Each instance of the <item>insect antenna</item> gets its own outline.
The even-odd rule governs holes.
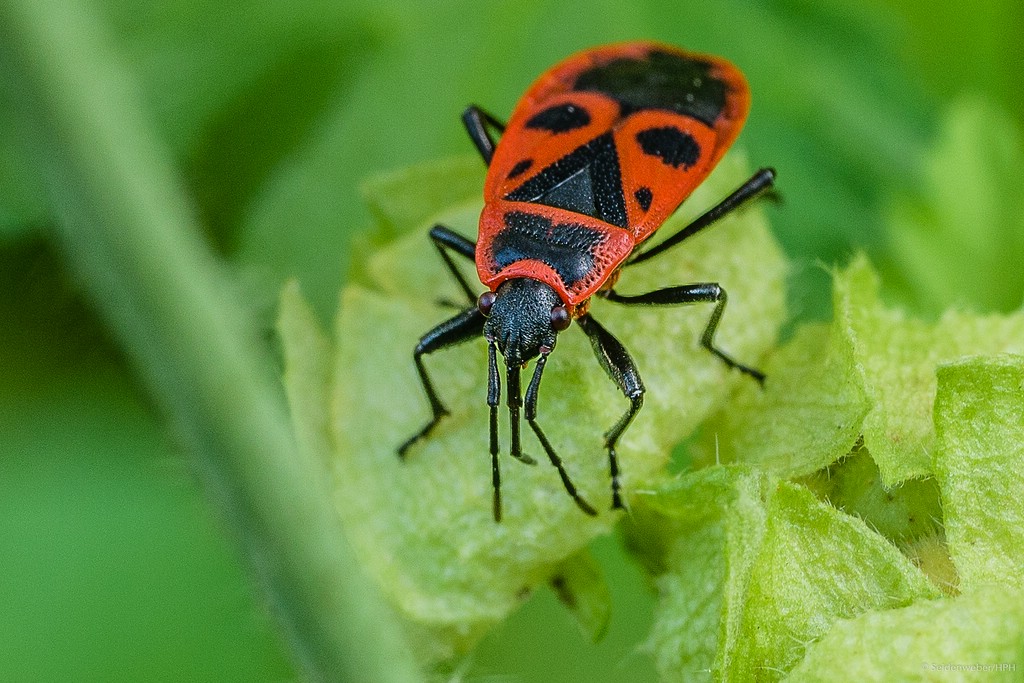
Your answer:
[[[499,450],[498,433],[498,410],[500,398],[500,376],[498,371],[496,343],[492,340],[488,344],[488,380],[487,401],[489,408],[489,450],[491,458],[493,498],[493,515],[496,522],[501,520],[500,472],[498,457]]]
[[[511,434],[510,454],[517,459],[523,459],[521,443],[521,427],[520,410],[522,405],[521,386],[521,367],[516,363],[510,363],[507,367],[507,402],[509,410]]]

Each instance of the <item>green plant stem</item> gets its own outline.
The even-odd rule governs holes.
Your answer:
[[[314,460],[296,447],[269,361],[226,276],[204,244],[165,152],[138,114],[144,109],[128,74],[102,40],[103,29],[82,3],[66,0],[0,0],[0,73],[24,107],[29,146],[54,203],[57,236],[68,261],[171,424],[195,452],[212,497],[236,529],[245,553],[264,587],[305,672],[313,680],[411,681],[420,676],[376,590],[365,580],[339,530],[324,479]]]

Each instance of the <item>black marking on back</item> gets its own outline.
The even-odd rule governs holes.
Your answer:
[[[643,109],[664,109],[695,118],[711,127],[724,109],[726,98],[726,83],[710,75],[712,64],[705,61],[653,49],[645,58],[619,58],[581,73],[574,83],[574,90],[600,92],[618,101],[624,116]]]
[[[612,134],[606,133],[581,146],[548,166],[514,190],[506,195],[507,200],[530,202],[561,208],[593,217],[620,227],[627,227],[627,219],[619,161]]]
[[[651,205],[653,199],[653,195],[651,189],[645,186],[639,188],[634,192],[634,196],[643,211],[648,211]]]
[[[676,168],[683,166],[688,169],[700,158],[701,150],[695,139],[689,134],[673,126],[667,126],[643,130],[636,134],[636,139],[645,154],[659,157],[666,164]]]
[[[533,163],[532,159],[527,158],[520,161],[515,164],[508,174],[508,179],[512,179],[520,175],[529,169]]]
[[[586,126],[591,122],[589,113],[584,109],[570,103],[565,103],[546,108],[533,116],[525,123],[525,128],[545,130],[554,133],[562,133]]]
[[[511,211],[504,215],[505,227],[496,234],[491,245],[491,255],[500,270],[516,262],[529,259],[536,259],[552,267],[568,288],[582,279],[594,268],[594,250],[605,241],[606,236],[602,233],[577,223],[561,223],[554,225],[551,220],[545,217],[521,211]]]

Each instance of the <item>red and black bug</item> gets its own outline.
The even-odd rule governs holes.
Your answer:
[[[397,450],[402,457],[448,413],[426,371],[422,356],[482,335],[488,344],[489,448],[492,466],[494,518],[500,521],[501,509],[497,414],[500,398],[499,352],[505,357],[507,402],[511,420],[511,456],[532,463],[522,450],[520,409],[577,506],[590,515],[597,511],[580,496],[537,419],[537,400],[542,373],[558,336],[574,319],[589,339],[601,364],[628,400],[629,408],[604,436],[610,469],[613,509],[622,507],[616,444],[643,404],[644,387],[636,366],[623,345],[587,312],[592,295],[626,305],[716,304],[700,343],[728,365],[762,382],[763,374],[732,359],[714,344],[714,334],[726,305],[726,291],[712,282],[673,286],[634,296],[620,295],[613,289],[621,270],[664,252],[773,185],[774,170],[762,168],[734,192],[683,229],[649,249],[636,251],[708,175],[738,135],[749,110],[749,90],[741,72],[726,60],[644,40],[601,47],[575,54],[543,74],[522,97],[507,125],[474,105],[462,115],[468,133],[489,168],[476,244],[441,224],[431,229],[430,238],[472,305],[423,335],[414,351],[414,361],[432,410],[432,419]],[[451,252],[475,260],[479,278],[488,289],[478,299],[453,262]],[[535,357],[537,361],[523,401],[520,371]]]

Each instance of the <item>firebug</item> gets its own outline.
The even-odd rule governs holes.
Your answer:
[[[728,366],[763,382],[764,374],[733,359],[715,345],[714,336],[726,306],[726,291],[715,281],[672,286],[638,295],[618,295],[614,287],[622,270],[661,254],[774,185],[775,170],[763,167],[731,194],[681,230],[649,248],[639,249],[709,174],[739,134],[747,116],[751,97],[743,74],[727,60],[654,42],[638,41],[598,47],[575,54],[541,75],[520,100],[507,124],[474,105],[463,113],[463,123],[488,168],[476,243],[440,224],[430,230],[430,238],[471,305],[423,335],[412,356],[432,411],[431,420],[397,449],[402,458],[448,414],[424,365],[423,356],[482,335],[488,346],[489,451],[491,456],[494,519],[501,521],[501,500],[497,418],[501,392],[498,353],[504,357],[507,405],[511,422],[510,455],[524,462],[535,462],[521,450],[521,411],[575,503],[588,515],[598,514],[578,491],[536,417],[541,376],[558,337],[574,320],[590,340],[600,363],[630,404],[604,437],[611,478],[612,508],[623,508],[616,444],[641,408],[645,390],[639,372],[625,347],[588,312],[592,295],[620,304],[649,306],[711,303],[715,305],[699,342]],[[453,262],[452,253],[473,260],[485,292],[478,297]],[[535,358],[534,370],[523,399],[520,371]]]

